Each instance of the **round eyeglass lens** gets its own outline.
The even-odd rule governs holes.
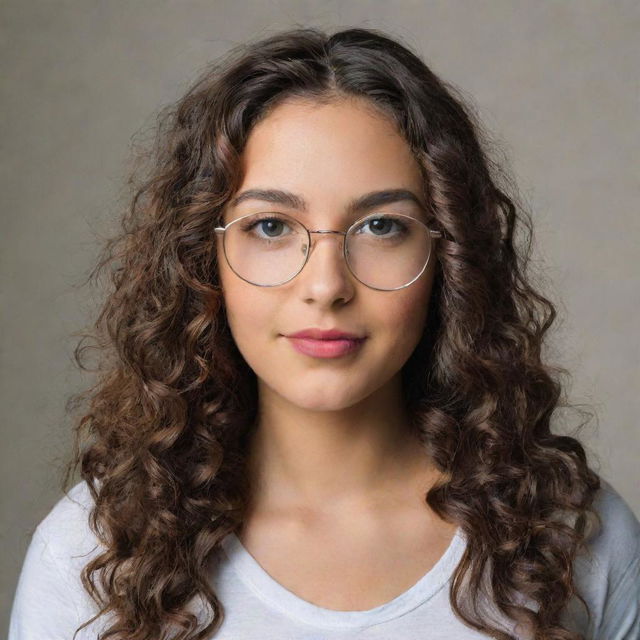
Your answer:
[[[236,220],[227,227],[224,236],[224,249],[227,260],[232,270],[241,278],[253,284],[261,286],[274,286],[286,282],[298,273],[305,261],[308,236],[304,226],[291,217],[276,213],[269,212],[245,216]]]
[[[391,290],[403,287],[415,280],[423,271],[429,259],[431,244],[431,236],[426,226],[413,217],[397,214],[373,214],[353,227],[346,238],[348,255],[348,263],[358,280],[370,287],[383,290]]]

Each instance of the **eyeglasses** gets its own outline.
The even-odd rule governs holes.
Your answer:
[[[397,290],[408,286],[417,280],[426,268],[431,254],[433,239],[442,237],[442,233],[426,226],[422,221],[404,214],[370,214],[354,222],[346,232],[327,230],[308,230],[302,223],[290,216],[277,212],[263,212],[239,217],[225,226],[214,228],[215,234],[223,234],[223,249],[228,265],[240,278],[253,285],[265,287],[277,286],[288,282],[301,272],[309,258],[311,246],[311,233],[344,235],[343,254],[349,270],[358,281],[372,289],[383,290]]]

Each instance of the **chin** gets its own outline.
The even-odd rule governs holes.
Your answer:
[[[339,411],[346,409],[357,404],[363,400],[368,394],[359,389],[347,389],[344,384],[337,383],[334,391],[329,384],[319,384],[311,393],[308,385],[297,394],[293,394],[289,387],[288,394],[283,396],[292,404],[306,410],[322,412]]]

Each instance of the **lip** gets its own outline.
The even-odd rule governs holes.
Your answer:
[[[300,353],[314,357],[323,358],[335,358],[344,356],[357,351],[364,342],[366,338],[350,339],[317,339],[286,336],[294,349]]]
[[[359,340],[364,339],[364,336],[353,333],[340,330],[336,328],[327,330],[325,330],[314,328],[309,328],[287,335],[290,338],[302,338],[316,340]]]

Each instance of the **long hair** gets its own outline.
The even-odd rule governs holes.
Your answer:
[[[561,625],[561,614],[575,593],[573,559],[586,546],[591,524],[599,519],[592,502],[601,483],[577,437],[552,433],[552,419],[567,403],[561,378],[567,370],[541,362],[543,338],[557,315],[554,305],[538,291],[528,272],[533,224],[506,171],[490,155],[488,138],[458,90],[438,78],[410,48],[374,29],[352,28],[328,35],[317,29],[297,27],[235,48],[205,69],[181,99],[160,112],[153,142],[128,182],[132,191],[116,232],[107,238],[89,279],[108,273],[108,287],[95,322],[74,348],[75,362],[85,371],[85,351],[98,353],[95,385],[69,398],[68,408],[81,409],[74,425],[74,449],[62,484],[65,491],[78,467],[94,501],[88,522],[104,548],[84,568],[80,579],[101,611],[80,629],[104,614],[111,621],[99,640],[205,639],[219,628],[225,611],[210,582],[210,568],[219,554],[221,540],[243,522],[250,496],[245,453],[257,413],[257,378],[237,349],[227,323],[219,278],[214,227],[220,224],[222,209],[239,186],[240,156],[253,126],[284,100],[298,97],[319,102],[357,96],[392,119],[419,162],[433,222],[444,236],[436,245],[437,264],[424,334],[402,371],[405,397],[411,421],[443,476],[425,495],[425,502],[444,520],[460,525],[468,544],[452,578],[449,595],[453,611],[469,626],[503,640],[514,637],[493,624],[481,606],[484,594],[507,618],[528,624],[535,639],[578,640],[583,636]]]

